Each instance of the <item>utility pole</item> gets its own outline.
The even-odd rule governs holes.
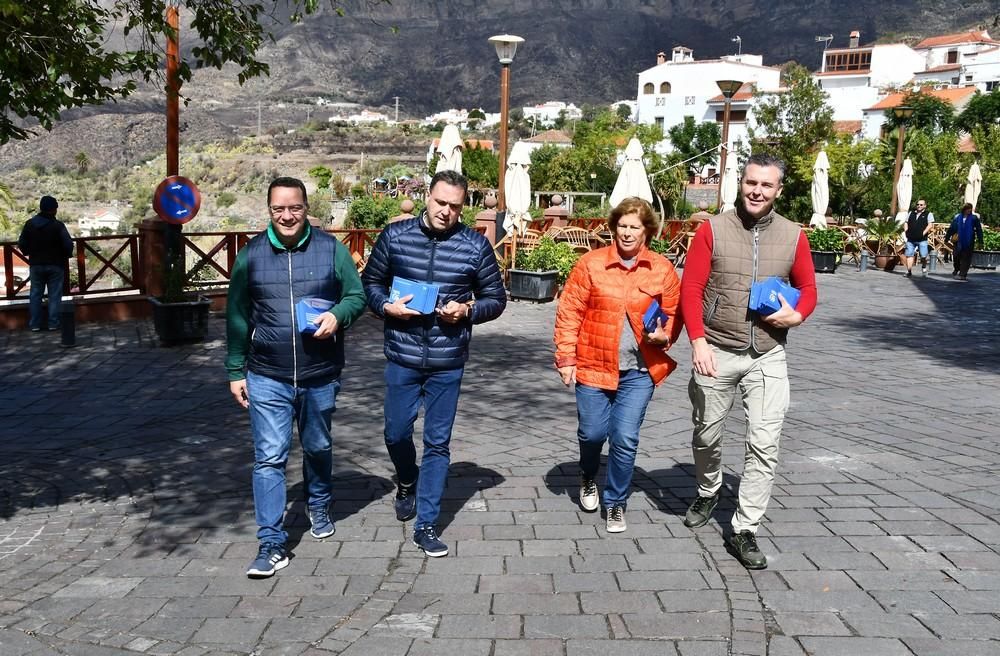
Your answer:
[[[394,121],[398,123],[399,111],[399,103],[400,97],[398,96],[394,96],[395,106],[395,114]]]

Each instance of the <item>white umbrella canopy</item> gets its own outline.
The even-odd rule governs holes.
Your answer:
[[[897,198],[898,202],[897,207],[896,221],[901,224],[905,222],[909,214],[909,209],[912,198],[913,170],[912,162],[910,158],[906,158],[902,165],[897,186]]]
[[[444,127],[437,149],[440,155],[435,171],[451,170],[461,174],[462,170],[462,154],[463,142],[457,126],[450,124]]]
[[[625,159],[620,170],[616,182],[609,199],[613,208],[623,200],[630,197],[638,197],[652,203],[653,197],[642,159],[644,153],[640,141],[633,137],[628,143],[625,150]]]
[[[719,211],[720,213],[734,209],[737,196],[739,183],[738,178],[736,158],[730,155],[727,160],[722,176],[720,195],[721,207]]]
[[[809,224],[815,227],[826,228],[826,219],[825,215],[829,202],[829,161],[825,151],[819,151],[813,169],[813,178],[811,190],[811,197],[813,213]]]
[[[531,184],[528,170],[531,162],[530,157],[530,148],[526,142],[518,141],[513,147],[507,162],[504,184],[504,190],[506,205],[506,213],[504,219],[504,229],[508,231],[515,227],[522,233],[530,219]]]
[[[964,202],[970,203],[973,207],[974,212],[981,192],[982,184],[982,175],[978,163],[973,163],[970,168],[967,178],[964,196]]]

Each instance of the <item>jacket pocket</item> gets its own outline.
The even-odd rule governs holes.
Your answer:
[[[717,295],[704,313],[703,322],[707,327],[710,324],[716,313],[718,309],[721,300],[721,296]]]

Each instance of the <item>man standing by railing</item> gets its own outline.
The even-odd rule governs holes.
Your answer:
[[[18,241],[18,247],[28,260],[30,281],[29,306],[29,326],[32,332],[43,330],[57,330],[60,326],[60,311],[67,260],[73,253],[73,242],[64,224],[56,218],[58,203],[53,196],[43,196],[40,200],[39,213],[25,223]],[[46,321],[43,310],[43,297],[47,288],[48,296],[48,316]]]
[[[343,331],[364,312],[365,296],[349,251],[333,237],[308,225],[306,188],[299,179],[284,177],[273,180],[268,190],[269,227],[239,252],[232,273],[227,301],[227,368],[232,396],[243,407],[249,409],[255,456],[252,480],[260,552],[245,572],[252,578],[268,577],[289,564],[286,546],[288,536],[283,527],[286,498],[286,467],[295,423],[303,450],[303,481],[311,536],[321,540],[336,532],[330,514],[332,483],[332,423],[344,360]],[[314,308],[324,301],[333,305],[326,310],[316,308],[307,325],[297,319],[296,305],[307,298]]]

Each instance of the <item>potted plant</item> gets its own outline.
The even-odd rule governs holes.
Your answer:
[[[544,236],[534,248],[517,252],[515,267],[510,270],[510,295],[512,299],[524,299],[545,302],[554,299],[560,286],[564,283],[579,257],[578,253],[566,242],[555,242],[550,236]]]
[[[983,228],[983,243],[982,250],[974,250],[972,256],[971,266],[980,269],[996,269],[1000,264],[1000,231],[988,228]]]
[[[898,257],[895,253],[893,246],[902,233],[902,225],[898,224],[893,217],[877,217],[868,220],[865,226],[866,239],[875,254],[875,266],[886,271],[892,271],[898,263]]]
[[[814,271],[819,272],[828,272],[835,273],[836,267],[840,262],[844,247],[845,239],[844,233],[837,228],[816,229],[806,232],[814,265]]]
[[[182,262],[172,266],[164,265],[164,292],[162,296],[152,296],[148,297],[153,309],[154,328],[162,344],[167,345],[202,341],[207,331],[208,319],[211,300],[205,296],[189,291],[186,285],[186,276]]]

